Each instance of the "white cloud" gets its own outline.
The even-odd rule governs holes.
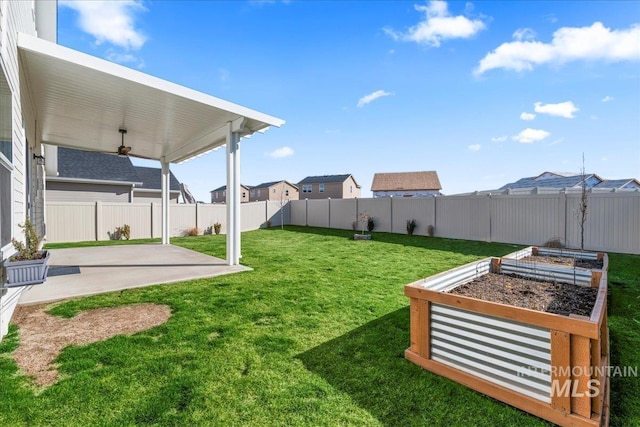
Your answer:
[[[527,121],[535,120],[536,114],[524,112],[523,111],[520,115],[520,119]]]
[[[274,158],[282,158],[292,156],[294,153],[293,149],[287,146],[283,146],[271,152],[267,153],[265,153],[266,156]]]
[[[357,106],[360,108],[370,103],[379,98],[388,96],[392,95],[392,93],[382,90],[378,90],[370,94],[366,95],[359,99]]]
[[[528,41],[533,40],[535,39],[536,35],[535,31],[529,28],[520,28],[513,33],[513,39],[519,41]]]
[[[122,64],[128,63],[135,64],[137,68],[141,69],[144,68],[145,64],[144,60],[140,59],[134,55],[130,53],[123,53],[117,52],[111,48],[106,51],[106,58],[110,61]]]
[[[505,142],[508,138],[508,136],[504,135],[506,136],[492,137],[491,140],[493,142]]]
[[[474,145],[469,145],[468,148],[471,151],[476,152],[480,150],[481,149],[481,145],[479,144],[472,144]]]
[[[571,119],[575,117],[574,113],[580,110],[574,105],[572,101],[567,101],[562,103],[552,104],[543,104],[540,102],[536,102],[534,105],[534,111],[541,114],[546,114],[559,117],[567,118]]]
[[[140,49],[148,38],[135,25],[135,14],[146,10],[141,1],[135,0],[111,1],[83,1],[59,0],[60,6],[71,8],[79,14],[78,23],[81,30],[95,37],[97,45],[107,42],[126,49]]]
[[[423,12],[425,16],[423,20],[411,27],[405,32],[397,32],[390,28],[384,28],[385,33],[392,37],[395,40],[415,42],[421,44],[433,47],[439,47],[442,40],[458,38],[470,38],[480,31],[486,28],[483,21],[476,19],[470,19],[461,15],[453,16],[449,13],[446,1],[434,0],[425,5],[414,5],[415,10],[419,12]]]
[[[521,143],[531,143],[543,140],[549,136],[550,136],[550,133],[544,130],[528,128],[520,132],[518,135],[512,136],[512,139]]]
[[[602,100],[602,102],[610,102],[614,100],[615,98],[611,96],[607,96],[609,95],[605,96]]]
[[[489,70],[501,68],[517,71],[530,71],[536,66],[547,63],[560,64],[578,60],[593,61],[600,60],[609,62],[624,61],[637,61],[640,57],[640,24],[635,24],[628,29],[622,30],[611,30],[598,21],[588,27],[563,27],[554,32],[551,44],[533,40],[517,40],[504,43],[482,58],[473,74],[480,75]]]

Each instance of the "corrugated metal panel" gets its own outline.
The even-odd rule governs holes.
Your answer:
[[[290,224],[293,225],[303,226],[307,225],[306,222],[306,200],[299,200],[295,201],[290,201]]]
[[[308,205],[307,220],[309,226],[320,227],[329,227],[329,203],[327,199],[323,199],[319,200],[307,200]]]
[[[406,225],[408,220],[416,220],[416,228],[413,234],[420,235],[427,235],[428,226],[435,224],[435,197],[412,197],[410,198],[392,198],[392,205],[393,214],[392,221],[392,231],[396,233],[406,233]]]
[[[528,256],[532,255],[532,247],[528,247],[523,249],[509,254],[504,256],[503,258],[514,259],[519,260]]]
[[[352,223],[357,220],[357,214],[356,210],[357,203],[356,199],[332,199],[330,202],[330,228],[347,229],[352,229]]]
[[[538,255],[545,256],[550,256],[567,257],[579,259],[592,260],[597,260],[598,256],[597,252],[584,252],[566,249],[559,249],[539,247],[538,250]]]
[[[490,258],[475,262],[453,269],[441,274],[425,279],[420,285],[429,290],[446,292],[453,288],[471,281],[478,277],[483,275],[489,272],[491,262]]]
[[[515,322],[434,303],[431,306],[431,337],[430,350],[432,359],[465,372],[546,403],[551,402],[550,330]]]
[[[96,240],[96,207],[95,203],[58,203],[48,202],[46,208],[47,234],[47,242],[68,242],[89,241]]]
[[[512,274],[532,279],[547,280],[590,287],[591,285],[591,270],[580,268],[557,267],[550,264],[535,262],[524,262],[520,260],[515,260],[503,259],[501,263],[501,270],[503,274]]]
[[[132,239],[151,238],[151,204],[112,203],[104,203],[100,205],[101,207],[101,227],[98,231],[99,235],[97,240],[109,240],[109,233],[113,233],[117,227],[122,227],[126,224],[129,225],[131,233],[130,238]]]

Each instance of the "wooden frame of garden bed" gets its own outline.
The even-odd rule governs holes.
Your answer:
[[[604,269],[599,277],[597,298],[590,317],[582,316],[565,316],[506,305],[448,293],[452,289],[489,272],[500,273],[500,258],[487,258],[410,284],[405,286],[405,295],[410,298],[410,323],[411,343],[405,354],[406,359],[428,370],[547,420],[563,426],[607,426],[609,415],[609,342],[607,322],[607,275]]]

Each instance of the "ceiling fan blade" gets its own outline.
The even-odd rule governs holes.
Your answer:
[[[129,146],[124,146],[122,145],[118,147],[117,154],[120,155],[128,155],[132,148]]]

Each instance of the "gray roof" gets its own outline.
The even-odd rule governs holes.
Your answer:
[[[339,175],[335,175],[313,176],[309,176],[298,182],[298,186],[304,184],[327,183],[341,183],[345,181],[353,175],[350,174],[343,174]]]
[[[576,176],[560,177],[555,178],[535,179],[538,177],[531,177],[523,178],[515,182],[507,184],[499,188],[499,190],[540,187],[555,188],[559,188],[574,187],[582,182],[582,178],[581,174]],[[594,175],[590,174],[585,176],[585,180]]]
[[[129,158],[110,154],[96,152],[84,151],[74,149],[58,147],[58,176],[64,178],[68,178],[130,182],[141,182]]]
[[[135,188],[146,189],[161,190],[161,184],[162,173],[160,168],[133,166],[140,180],[144,184]],[[170,191],[180,191],[179,182],[172,172],[170,170]]]
[[[155,190],[161,190],[161,168],[133,166],[129,157],[97,152],[84,151],[62,147],[58,147],[58,177],[63,178],[85,179],[99,181],[116,181],[130,183],[142,183],[135,188]],[[170,171],[170,191],[180,191],[179,182],[175,176]]]
[[[288,182],[289,181],[283,180],[279,180],[281,181],[275,181],[263,183],[260,184],[249,188],[253,189],[257,189],[268,188],[274,185],[284,182],[292,186],[297,188],[297,186]]]
[[[210,193],[212,192],[221,191],[225,191],[227,187],[226,188],[226,184],[215,189],[210,191]],[[253,186],[245,185],[241,184],[241,188],[242,187],[249,189],[254,188]]]
[[[628,184],[631,183],[639,183],[635,179],[629,178],[628,179],[606,180],[603,181],[599,184],[594,187],[595,188],[607,188],[611,189],[618,188],[622,188]]]

